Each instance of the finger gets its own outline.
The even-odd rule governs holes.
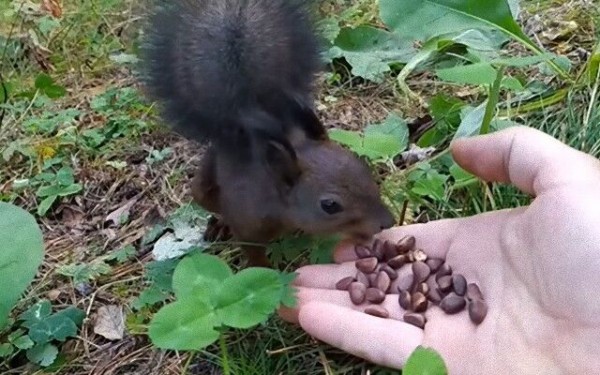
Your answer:
[[[398,368],[402,367],[411,353],[423,340],[423,331],[416,327],[400,321],[380,318],[368,315],[358,311],[326,302],[314,301],[301,308],[299,315],[299,321],[302,328],[313,337],[353,355],[390,368]]]
[[[297,304],[294,308],[282,307],[277,311],[281,318],[291,323],[299,324],[299,313],[301,309],[308,304],[314,302],[324,302],[337,305],[337,306],[363,313],[367,307],[375,305],[365,301],[365,302],[357,306],[351,302],[348,292],[344,291],[323,289],[315,289],[311,288],[297,287],[297,292],[296,296],[297,300]],[[389,314],[389,319],[401,320],[405,312],[399,305],[397,295],[387,295],[385,300],[377,305],[386,309]]]
[[[524,192],[533,195],[537,195],[559,185],[595,182],[600,181],[600,163],[592,157],[567,146],[549,135],[537,130],[522,126],[517,126],[490,134],[469,138],[463,138],[453,141],[451,148],[454,159],[461,167],[487,181],[509,183],[513,184]]]
[[[298,311],[308,304],[316,301],[325,302],[356,311],[364,313],[366,308],[375,305],[382,307],[388,311],[389,315],[389,319],[402,320],[406,311],[399,305],[397,294],[387,294],[384,301],[377,304],[373,304],[366,301],[359,305],[355,305],[351,300],[347,291],[334,290],[328,289],[318,289],[303,287],[296,287],[297,307],[290,309],[286,308],[280,311],[280,316],[290,322],[297,323],[298,315]],[[424,315],[427,317],[427,313]]]
[[[466,219],[458,218],[460,219],[444,219],[421,224],[414,224],[406,226],[395,227],[381,232],[375,238],[396,242],[407,235],[413,235],[416,239],[415,247],[423,249],[428,256],[444,258],[451,242],[458,228]],[[340,263],[354,261],[357,257],[354,251],[354,244],[350,242],[340,242],[334,250],[333,258],[335,262]]]

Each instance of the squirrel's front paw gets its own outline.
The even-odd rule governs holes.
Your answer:
[[[226,241],[232,238],[231,232],[228,226],[220,219],[213,215],[209,218],[204,235],[204,241],[212,242],[221,241]]]

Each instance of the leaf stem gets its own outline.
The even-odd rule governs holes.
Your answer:
[[[489,96],[480,130],[480,134],[485,134],[489,133],[490,129],[490,125],[495,113],[495,108],[498,102],[500,88],[503,76],[504,71],[504,67],[500,66],[498,69],[495,81],[490,89]]]
[[[225,340],[225,337],[223,332],[221,332],[219,339],[220,346],[222,358],[222,361],[223,375],[230,375],[230,371],[228,357],[228,352]]]

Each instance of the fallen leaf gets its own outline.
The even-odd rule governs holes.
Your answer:
[[[51,13],[53,17],[58,18],[62,17],[62,6],[60,2],[60,0],[42,0],[41,10],[47,11],[47,12]]]
[[[51,289],[47,294],[47,298],[52,301],[54,301],[58,299],[60,297],[61,291],[57,289]]]
[[[160,261],[161,260],[175,258],[185,254],[192,246],[197,246],[203,242],[203,231],[197,227],[189,225],[186,222],[185,226],[181,226],[175,229],[175,233],[168,232],[156,241],[152,253],[155,259]]]
[[[411,143],[409,150],[402,153],[402,158],[406,165],[409,166],[416,163],[424,160],[431,156],[431,155],[436,149],[433,147],[422,148]]]
[[[129,212],[133,206],[138,200],[140,198],[136,197],[126,202],[125,204],[120,207],[109,214],[107,216],[105,220],[107,223],[111,222],[117,226],[121,224],[123,220],[129,218]]]
[[[123,338],[125,324],[122,307],[115,305],[109,305],[107,306],[103,306],[99,308],[97,314],[94,326],[94,333],[102,336],[109,340],[119,340]]]

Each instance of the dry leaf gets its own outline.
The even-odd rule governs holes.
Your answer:
[[[52,16],[56,18],[60,18],[62,15],[62,6],[60,0],[42,0],[42,2],[41,9],[48,12],[52,14]]]
[[[129,217],[129,212],[133,205],[139,200],[135,197],[126,202],[126,203],[106,216],[105,222],[111,222],[117,226],[121,224],[121,219]]]
[[[102,336],[109,340],[119,340],[123,338],[125,324],[124,319],[123,310],[121,306],[113,305],[109,305],[107,306],[103,306],[99,308],[97,314],[94,326],[94,333]]]

